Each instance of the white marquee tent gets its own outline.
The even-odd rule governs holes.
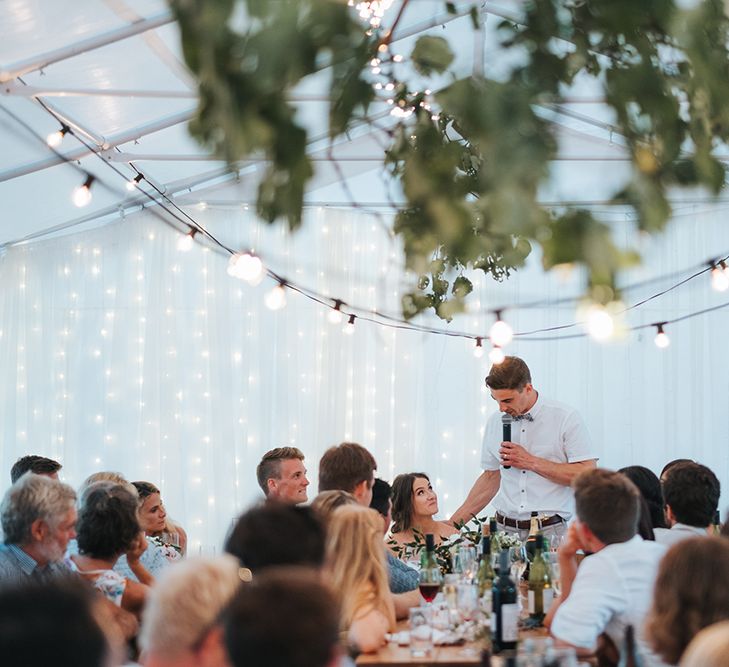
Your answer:
[[[317,173],[308,190],[304,229],[294,234],[258,223],[252,210],[260,160],[243,161],[234,171],[210,156],[188,136],[186,124],[196,108],[195,82],[181,61],[178,26],[162,0],[6,0],[0,4],[0,342],[0,491],[6,487],[9,467],[23,453],[40,453],[63,461],[63,477],[74,485],[95,470],[112,469],[161,485],[168,509],[187,526],[193,550],[214,551],[235,514],[259,496],[253,472],[262,452],[288,443],[305,450],[314,495],[317,460],[327,446],[350,438],[372,449],[384,479],[409,470],[426,470],[435,479],[444,516],[458,506],[479,471],[480,434],[495,406],[482,385],[489,361],[473,357],[473,341],[382,327],[360,318],[349,337],[328,322],[328,308],[289,291],[287,308],[272,313],[262,305],[271,280],[252,288],[226,275],[226,259],[201,242],[185,254],[176,247],[184,221],[195,220],[231,248],[254,247],[274,270],[301,285],[358,306],[396,314],[406,281],[401,249],[390,233],[396,192],[381,174],[382,137],[370,127],[360,127],[330,150],[326,137],[325,71],[303,84],[294,96],[309,129]],[[529,361],[538,390],[576,406],[585,417],[603,466],[643,464],[657,472],[670,458],[692,457],[714,468],[724,485],[729,484],[729,387],[726,344],[727,310],[714,310],[667,327],[673,345],[658,350],[650,326],[606,346],[577,336],[581,327],[521,337],[507,349]],[[690,277],[708,259],[729,254],[729,236],[723,218],[729,202],[696,191],[672,193],[674,219],[665,235],[649,239],[636,236],[631,212],[605,201],[629,175],[625,152],[595,86],[581,80],[565,106],[538,110],[555,125],[561,148],[541,197],[546,204],[588,206],[613,226],[618,241],[639,244],[645,263],[622,277],[625,303],[632,306]],[[543,274],[536,251],[526,268],[501,285],[479,276],[471,311],[448,324],[426,315],[419,321],[442,329],[484,334],[501,306],[517,333],[576,322],[574,298],[582,291],[581,275]],[[404,16],[395,46],[406,54],[416,36],[432,30],[463,46],[456,65],[465,74],[482,52],[487,74],[498,75],[501,64],[488,32],[500,17],[517,11],[514,1],[486,7],[484,39],[473,35],[468,18],[448,17],[441,2],[417,0]],[[674,319],[723,304],[728,296],[711,290],[705,273],[625,313],[629,327]],[[90,206],[78,210],[69,196],[89,172],[96,177]],[[72,128],[54,154],[44,141],[62,122]],[[386,125],[390,110],[383,100],[370,111]],[[140,170],[144,187],[130,193],[124,185]]]

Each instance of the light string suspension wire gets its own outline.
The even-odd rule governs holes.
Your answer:
[[[475,340],[477,349],[485,336],[461,331],[446,330],[414,323],[374,310],[348,305],[346,311],[342,310],[345,301],[327,296],[299,285],[269,269],[264,269],[267,275],[277,281],[276,307],[282,307],[285,303],[285,290],[289,289],[311,300],[349,317],[347,332],[353,331],[354,318],[388,328]],[[212,243],[213,249],[229,257],[239,254],[220,241],[144,176],[142,172],[132,165],[140,179],[150,184],[157,194],[180,212],[188,220],[183,220],[154,196],[139,188],[142,193],[154,204],[159,206],[183,226],[191,240],[195,242],[198,231]],[[725,257],[707,261],[703,269],[674,285],[656,294],[626,308],[622,312],[634,309],[685,284],[708,271],[715,271],[719,268],[724,272],[729,253]],[[524,341],[543,342],[587,337],[589,333],[581,333],[562,336],[538,337],[533,335],[575,327],[579,322],[525,332],[515,332],[512,336]],[[729,306],[729,302],[661,322],[626,327],[627,332],[650,327],[660,327],[660,334],[665,326]],[[71,130],[71,134],[118,175],[128,182],[127,176],[99,154],[99,150],[86,142]],[[46,142],[22,120],[0,105],[2,109],[40,141]],[[85,170],[73,163],[53,148],[48,147],[59,157],[79,171],[90,176]],[[156,217],[179,232],[179,228],[151,208],[147,208]],[[507,306],[491,310],[499,323],[501,312],[519,306]],[[39,100],[44,109],[57,120],[55,114]],[[493,353],[501,350],[501,345],[494,342]],[[114,192],[108,185],[104,184],[106,188]]]
[[[86,182],[93,176],[92,181],[98,182],[100,186],[116,196],[122,194],[97,175],[88,174],[90,173],[74,161],[69,159],[53,147],[48,146],[46,142],[28,123],[0,103],[0,109],[26,130],[27,133],[45,145],[47,149],[72,168],[86,177]],[[157,204],[183,227],[185,231],[189,231],[193,226],[159,203],[156,198],[139,187],[141,193],[153,204]],[[126,175],[103,158],[94,147],[84,141],[71,129],[68,133],[84,145],[106,165],[127,181]],[[142,204],[142,208],[148,211],[165,224],[180,232],[180,228],[167,219],[157,211]],[[48,113],[58,120],[52,110],[48,109],[39,101]]]

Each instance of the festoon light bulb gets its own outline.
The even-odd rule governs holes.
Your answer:
[[[714,265],[711,271],[711,286],[716,291],[722,292],[729,289],[729,268],[723,260],[718,264]]]
[[[355,322],[356,316],[353,314],[349,314],[348,322],[344,325],[343,329],[343,333],[350,335],[354,334],[355,328]]]
[[[489,338],[492,344],[496,346],[503,347],[509,344],[513,338],[513,331],[511,326],[501,319],[501,311],[495,311],[496,320],[489,331]]]
[[[177,247],[178,251],[185,252],[191,250],[194,244],[194,238],[197,232],[196,229],[191,228],[189,232],[181,236],[180,237],[177,242]]]
[[[265,305],[271,310],[280,310],[286,306],[286,299],[285,282],[280,282],[276,286],[269,291],[264,298]]]
[[[227,270],[228,274],[244,281],[253,286],[258,285],[262,280],[265,274],[263,263],[259,257],[250,252],[235,253],[230,259]]]
[[[503,351],[500,347],[495,345],[489,353],[489,359],[494,365],[498,365],[504,362],[505,358],[505,355]]]
[[[92,194],[90,189],[95,177],[87,174],[87,177],[83,184],[75,188],[72,194],[72,202],[78,207],[84,207],[89,204],[92,198]]]
[[[340,299],[335,299],[333,308],[329,311],[328,316],[328,320],[331,324],[336,325],[342,323],[343,315],[341,311],[341,307],[343,303]]]
[[[478,359],[482,358],[484,354],[484,349],[482,343],[482,338],[477,336],[475,347],[473,353],[474,357]]]
[[[664,325],[667,323],[663,322],[665,323],[656,324],[657,329],[657,333],[654,339],[654,342],[656,346],[662,349],[667,348],[670,344],[670,339],[664,331]]]

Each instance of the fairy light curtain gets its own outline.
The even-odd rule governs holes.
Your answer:
[[[255,467],[262,453],[275,446],[291,444],[305,451],[314,497],[318,459],[327,446],[350,439],[366,445],[377,456],[379,475],[390,480],[399,472],[423,470],[436,482],[443,516],[457,508],[479,471],[481,432],[495,406],[482,386],[489,359],[475,359],[473,341],[389,329],[358,320],[349,336],[329,321],[329,310],[287,290],[287,307],[274,313],[262,305],[271,279],[254,288],[227,275],[225,259],[197,244],[187,253],[177,250],[179,234],[146,212],[91,231],[9,249],[0,260],[0,446],[4,492],[12,463],[23,453],[41,453],[63,461],[63,479],[76,486],[91,472],[108,468],[161,485],[169,512],[188,528],[192,552],[217,550],[235,514],[262,496],[255,483]],[[591,340],[515,341],[505,351],[526,358],[539,391],[577,407],[586,420],[603,466],[646,465],[658,471],[668,459],[692,456],[712,467],[725,485],[729,482],[729,428],[726,332],[728,311],[719,311],[666,328],[672,345],[663,351],[654,345],[652,329],[621,343],[599,345]],[[362,212],[325,209],[309,210],[303,230],[291,237],[277,228],[263,227],[246,209],[190,207],[189,212],[231,247],[253,247],[278,274],[352,304],[397,314],[403,277],[400,252],[390,239],[383,219]],[[646,251],[646,267],[624,278],[630,282],[673,272],[729,250],[721,212],[688,212]],[[527,268],[502,285],[479,279],[472,305],[475,315],[459,316],[451,327],[486,334],[494,318],[487,309],[580,293],[580,276],[543,275],[536,255]],[[630,314],[632,325],[663,320],[729,300],[729,294],[711,291],[708,276],[675,290]],[[517,332],[575,321],[574,303],[522,310],[506,309],[503,316]],[[631,226],[621,216],[611,216],[617,235],[629,238]],[[668,285],[671,281],[625,294],[629,303]],[[434,317],[426,322],[448,328]]]

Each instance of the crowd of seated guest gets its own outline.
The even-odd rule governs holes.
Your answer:
[[[12,467],[12,484],[0,506],[4,544],[0,545],[0,652],[4,664],[115,667],[132,656],[147,667],[255,667],[274,664],[284,667],[333,667],[349,663],[348,654],[377,651],[410,607],[419,604],[418,573],[386,548],[387,542],[410,544],[418,534],[433,533],[443,541],[459,531],[450,522],[438,520],[438,499],[426,473],[400,474],[391,485],[373,477],[378,465],[370,452],[354,442],[329,448],[319,462],[319,493],[309,506],[303,453],[295,448],[278,448],[264,455],[256,473],[266,501],[247,510],[236,520],[226,539],[224,557],[183,559],[186,536],[182,527],[168,518],[158,486],[144,481],[131,483],[117,472],[95,473],[76,491],[57,479],[61,464],[41,456],[25,456]],[[648,468],[633,465],[614,472],[603,469],[588,470],[574,481],[576,516],[558,553],[563,588],[546,621],[556,641],[617,664],[628,627],[635,629],[637,650],[645,666],[712,664],[729,621],[729,539],[710,536],[719,498],[719,481],[710,469],[689,459],[671,461],[658,479]],[[56,645],[32,640],[40,635]],[[578,551],[589,555],[578,565]]]

